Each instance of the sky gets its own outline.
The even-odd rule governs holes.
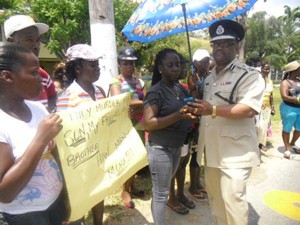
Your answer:
[[[298,6],[300,6],[300,0],[267,0],[265,3],[264,0],[257,0],[253,7],[249,12],[249,16],[252,16],[253,13],[260,11],[266,11],[268,15],[278,17],[284,14],[284,5],[286,5],[290,6],[291,9],[293,9]]]

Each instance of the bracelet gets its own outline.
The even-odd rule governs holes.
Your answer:
[[[213,105],[211,117],[213,118],[211,119],[215,119],[217,115],[216,114],[217,107],[214,105]]]

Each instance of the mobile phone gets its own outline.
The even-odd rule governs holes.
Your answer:
[[[187,102],[185,103],[190,102],[195,102],[195,98],[193,97],[186,97],[188,98],[184,98],[184,102]]]

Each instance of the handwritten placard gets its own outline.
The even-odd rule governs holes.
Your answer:
[[[64,176],[69,197],[71,210],[70,221],[74,221],[81,218],[84,215],[95,205],[100,202],[107,196],[112,193],[140,169],[147,165],[146,152],[145,148],[142,142],[132,124],[128,116],[128,110],[130,95],[127,93],[87,104],[81,107],[59,113],[63,120],[63,128],[56,138],[56,142],[58,146],[58,150]]]

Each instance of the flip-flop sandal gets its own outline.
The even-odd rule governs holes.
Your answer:
[[[298,146],[294,145],[293,147],[292,145],[292,149],[296,154],[300,154],[300,148]]]
[[[189,209],[194,209],[196,207],[193,201],[187,198],[181,199],[182,198],[177,198],[178,201],[182,204]]]
[[[203,188],[199,190],[204,194],[207,195],[207,191]]]
[[[181,205],[173,206],[167,203],[167,206],[173,210],[175,212],[181,215],[185,215],[189,214],[189,210],[185,207]]]
[[[134,209],[135,208],[135,204],[132,200],[127,203],[124,203],[125,207],[130,209]]]
[[[259,145],[259,149],[263,151],[267,151],[269,149],[267,147],[261,144]]]
[[[201,200],[206,199],[206,195],[204,193],[200,191],[200,193],[192,193],[190,192],[191,195],[195,198]]]
[[[285,151],[283,155],[284,158],[289,159],[291,158],[291,152],[289,151]]]

